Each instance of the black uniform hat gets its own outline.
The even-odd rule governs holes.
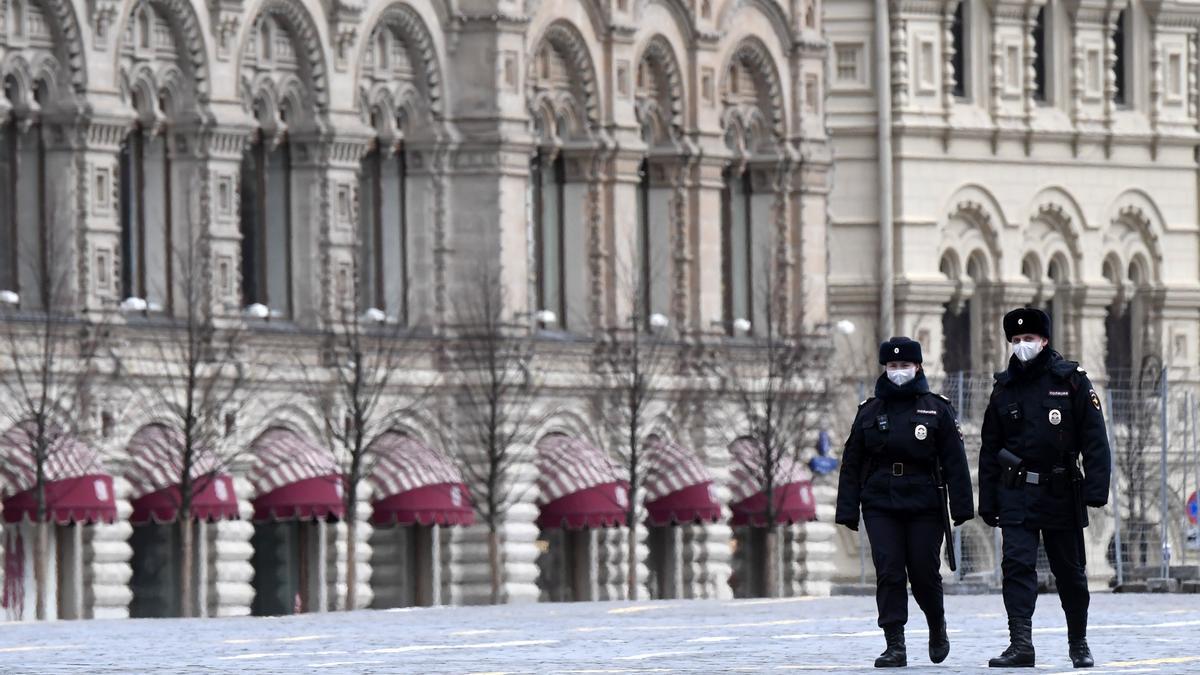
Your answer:
[[[1011,342],[1013,335],[1029,334],[1040,335],[1050,341],[1052,334],[1052,322],[1050,317],[1040,309],[1024,307],[1009,311],[1003,318],[1003,324],[1006,340]]]
[[[902,361],[916,363],[922,363],[922,355],[920,343],[907,337],[900,336],[891,338],[880,345],[879,362],[882,366],[891,361]]]

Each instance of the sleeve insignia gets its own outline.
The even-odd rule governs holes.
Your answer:
[[[961,441],[965,441],[960,423],[956,418],[955,422],[955,426]]]
[[[1100,400],[1097,394],[1094,389],[1090,389],[1089,394],[1091,403],[1096,410],[1099,411],[1101,410],[1101,405]]]

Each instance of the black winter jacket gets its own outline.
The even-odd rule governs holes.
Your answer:
[[[1079,459],[1082,455],[1082,497],[1087,506],[1100,507],[1108,502],[1110,475],[1110,448],[1099,398],[1084,371],[1074,362],[1047,348],[1026,365],[1011,357],[1008,369],[996,374],[995,383],[983,423],[979,470],[980,494],[979,513],[989,525],[1025,525],[1048,529],[1070,529],[1087,526],[1086,508],[1077,523],[1073,489],[1059,480],[1051,485],[1022,483],[1009,488],[1002,483],[1004,469],[997,454],[1003,447],[1021,459],[1027,470],[1048,476],[1057,468],[1079,477]]]
[[[950,515],[955,522],[965,522],[973,517],[972,486],[960,428],[953,408],[945,397],[930,393],[924,372],[918,371],[916,379],[902,386],[896,386],[884,374],[877,380],[874,397],[861,403],[843,452],[835,521],[852,529],[858,529],[860,506],[864,517],[879,512],[937,516],[939,495],[933,476],[935,459],[940,462],[943,477],[948,484]],[[903,464],[900,476],[894,468],[896,463]]]

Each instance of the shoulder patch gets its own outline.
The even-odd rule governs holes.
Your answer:
[[[1101,411],[1101,405],[1100,400],[1097,394],[1094,389],[1090,389],[1089,394],[1090,400],[1093,406],[1097,411]]]

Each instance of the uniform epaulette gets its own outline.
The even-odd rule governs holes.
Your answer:
[[[875,397],[868,397],[859,403],[858,406],[860,408],[875,399],[873,398]]]
[[[1055,363],[1051,368],[1052,372],[1061,377],[1066,378],[1077,372],[1086,374],[1078,362],[1070,361],[1063,359]]]
[[[934,393],[934,395],[945,402],[949,404],[952,403],[950,399],[944,395],[940,393]]]

